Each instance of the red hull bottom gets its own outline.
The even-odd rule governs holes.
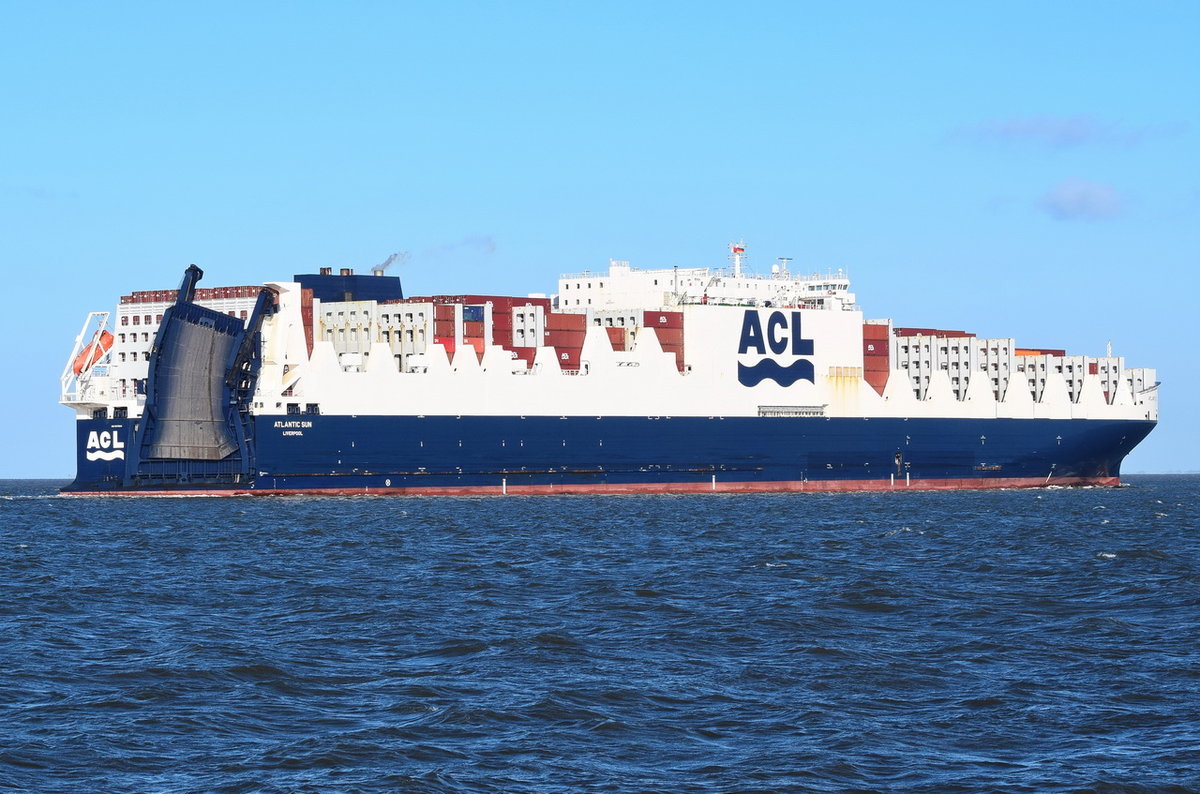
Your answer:
[[[1072,477],[1068,478],[970,478],[903,480],[856,480],[623,484],[509,485],[502,483],[491,486],[376,488],[169,490],[143,491],[82,492],[66,494],[72,496],[134,496],[145,497],[190,496],[455,496],[635,494],[763,493],[780,492],[799,493],[964,490],[1082,486],[1116,487],[1120,485],[1120,477]]]

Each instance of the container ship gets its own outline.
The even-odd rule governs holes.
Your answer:
[[[613,260],[606,271],[562,275],[555,294],[405,296],[396,276],[329,269],[259,286],[201,287],[202,270],[188,266],[178,290],[137,291],[121,297],[115,310],[88,314],[61,376],[61,401],[76,413],[77,476],[64,491],[79,494],[409,494],[498,495],[504,494],[900,490],[1119,484],[1121,461],[1154,428],[1158,415],[1156,370],[1127,367],[1123,357],[1071,355],[1062,349],[1020,347],[1014,338],[982,338],[966,331],[902,327],[863,315],[844,271],[793,275],[785,258],[759,274],[746,267],[745,246],[736,244],[721,267],[641,269]]]

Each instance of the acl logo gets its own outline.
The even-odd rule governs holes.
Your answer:
[[[757,310],[745,310],[738,352],[739,356],[752,352],[766,356],[769,350],[771,355],[812,356],[814,347],[813,340],[802,338],[801,313],[797,311],[786,313],[779,311],[772,312],[767,318],[765,332]],[[738,362],[738,380],[743,386],[754,387],[764,380],[772,380],[786,388],[799,380],[815,381],[815,372],[812,362],[802,358],[785,367],[773,358],[765,358],[750,367]]]
[[[125,444],[120,439],[118,430],[110,431],[90,431],[86,446],[86,457],[88,461],[102,460],[109,461],[125,458],[124,448]]]

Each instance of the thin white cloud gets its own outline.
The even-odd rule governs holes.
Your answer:
[[[1039,203],[1042,209],[1057,220],[1109,220],[1121,214],[1124,202],[1116,190],[1111,186],[1078,179],[1069,179],[1061,182],[1051,188],[1043,195]]]
[[[1053,149],[1062,149],[1093,145],[1110,145],[1133,146],[1141,144],[1150,139],[1181,134],[1188,128],[1185,124],[1167,123],[1143,125],[1127,125],[1105,121],[1089,115],[1069,116],[1031,116],[994,120],[962,128],[957,133],[958,137],[981,142],[1030,145]]]

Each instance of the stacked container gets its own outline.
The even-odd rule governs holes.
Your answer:
[[[450,339],[452,344],[455,337],[455,315],[456,309],[454,304],[434,304],[434,334],[435,340]]]
[[[606,330],[612,349],[617,352],[625,352],[628,348],[629,328],[609,327],[604,330]]]
[[[863,325],[863,350],[864,378],[874,390],[882,396],[888,380],[890,368],[890,341],[891,333],[890,324],[886,321],[869,321]]]
[[[659,311],[644,311],[643,316],[643,328],[653,328],[658,338],[662,351],[675,355],[677,367],[680,371],[684,371],[684,337],[683,312]]]
[[[564,370],[579,370],[580,356],[586,333],[587,316],[582,314],[548,313],[546,318],[545,345],[555,348],[560,368]]]
[[[308,355],[311,357],[314,343],[313,325],[314,313],[313,305],[314,295],[313,290],[309,289],[302,289],[301,294],[301,307],[300,309]]]

